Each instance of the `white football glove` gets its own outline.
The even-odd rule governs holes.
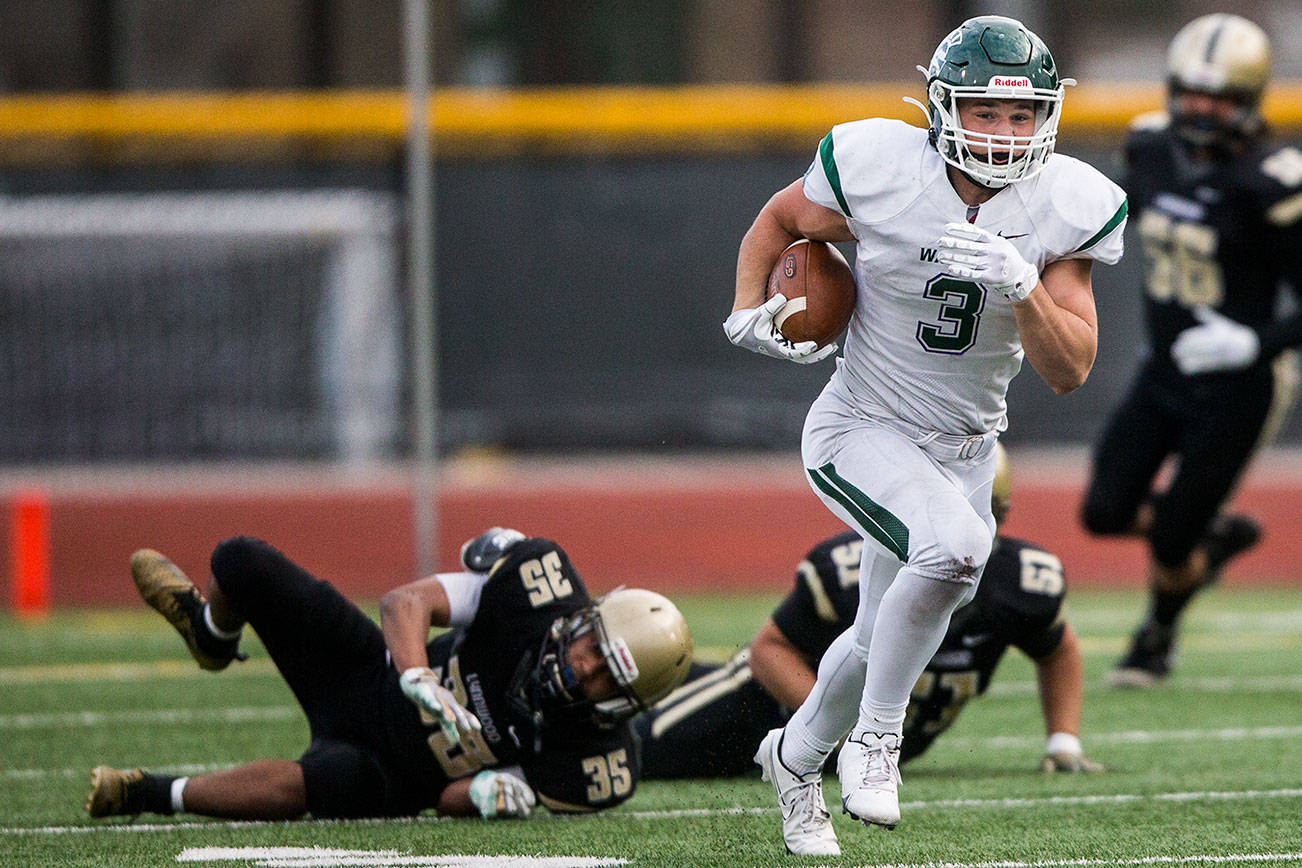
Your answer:
[[[938,241],[937,260],[950,276],[971,280],[1001,292],[1013,302],[1020,302],[1026,299],[1039,282],[1039,273],[1035,265],[1028,263],[1009,240],[971,224],[955,222],[946,224],[945,232]]]
[[[728,338],[736,346],[776,358],[789,360],[802,364],[810,364],[821,360],[836,352],[837,344],[833,342],[820,349],[814,341],[794,343],[783,336],[774,322],[774,318],[788,300],[779,292],[758,308],[741,309],[732,312],[722,325]]]
[[[1192,311],[1201,324],[1187,328],[1177,336],[1171,348],[1171,356],[1182,374],[1188,375],[1240,370],[1249,366],[1257,360],[1260,349],[1259,337],[1253,329],[1237,322],[1209,308],[1200,306]]]
[[[400,686],[404,695],[419,708],[426,723],[437,723],[452,746],[460,744],[464,734],[468,735],[480,732],[482,726],[475,715],[458,703],[451,692],[442,686],[433,672],[426,667],[410,667],[400,675]]]
[[[527,818],[536,803],[536,797],[530,786],[523,780],[511,774],[495,770],[482,770],[472,780],[469,790],[470,799],[484,818]]]
[[[1105,771],[1103,764],[1084,758],[1080,739],[1072,733],[1056,732],[1049,736],[1046,742],[1045,754],[1041,763],[1041,772],[1046,773],[1064,772],[1069,773],[1100,773]]]

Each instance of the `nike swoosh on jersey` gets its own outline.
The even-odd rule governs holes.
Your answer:
[[[1019,238],[1026,237],[1029,233],[1006,235],[1001,231],[997,233],[998,237],[1004,238],[1010,240]]]

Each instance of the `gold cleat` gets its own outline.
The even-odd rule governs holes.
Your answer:
[[[93,818],[122,815],[138,815],[144,810],[144,774],[139,768],[126,771],[106,766],[99,766],[91,771],[91,789],[85,804],[85,810]]]
[[[163,616],[180,634],[191,654],[203,670],[216,671],[224,670],[234,658],[245,659],[238,651],[238,639],[226,640],[213,637],[203,624],[204,599],[197,589],[181,570],[161,553],[150,549],[140,549],[131,556],[130,564],[133,579],[144,601]]]

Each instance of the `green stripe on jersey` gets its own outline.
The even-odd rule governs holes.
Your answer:
[[[903,563],[907,560],[909,536],[907,527],[894,514],[872,501],[866,494],[838,475],[833,464],[830,462],[818,468],[807,468],[810,478],[818,488],[842,506],[859,525],[865,531],[890,551]]]
[[[824,171],[843,213],[848,217],[852,216],[850,210],[842,191],[839,175],[834,156],[833,132],[829,132],[820,143],[819,150],[820,157]]]
[[[1091,247],[1102,239],[1113,230],[1126,218],[1128,211],[1128,200],[1124,198],[1121,204],[1117,211],[1103,227],[1094,235],[1078,248],[1071,252],[1078,253]]]

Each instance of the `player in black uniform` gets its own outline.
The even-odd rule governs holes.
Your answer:
[[[1179,615],[1198,591],[1216,581],[1227,560],[1257,543],[1261,528],[1248,516],[1222,512],[1253,452],[1268,441],[1295,398],[1296,369],[1290,348],[1302,343],[1302,315],[1276,318],[1282,283],[1299,288],[1302,266],[1302,151],[1267,143],[1259,104],[1269,73],[1269,42],[1258,26],[1236,15],[1212,14],[1191,21],[1175,37],[1168,52],[1168,112],[1137,118],[1125,146],[1125,186],[1148,260],[1146,310],[1149,350],[1125,399],[1112,415],[1093,455],[1093,475],[1082,511],[1083,523],[1093,534],[1143,536],[1150,548],[1150,610],[1108,681],[1121,686],[1144,686],[1166,677],[1170,670]],[[1159,469],[1173,456],[1178,462],[1168,484],[1154,488]]]
[[[830,645],[852,625],[859,602],[858,586],[862,538],[848,531],[817,544],[797,568],[795,585],[751,643],[723,667],[694,663],[685,684],[635,720],[645,778],[733,776],[753,771],[756,747],[770,729],[780,727],[813,687],[817,664]],[[1082,690],[1081,660],[1076,637],[1061,615],[1065,581],[1060,559],[1030,543],[999,535],[973,601],[956,611],[944,640],[914,688],[907,711],[901,757],[902,762],[922,754],[953,721],[969,699],[986,691],[999,660],[1011,645],[1034,659],[1049,738],[1042,766],[1045,771],[1099,771],[1101,765],[1083,757],[1079,737]],[[999,523],[1009,509],[1010,482],[1007,459],[1000,446],[992,507]]]
[[[204,669],[222,669],[238,656],[239,630],[247,621],[256,631],[308,718],[312,742],[299,760],[263,760],[187,779],[100,767],[94,770],[86,810],[93,816],[177,811],[245,819],[406,816],[431,808],[453,816],[527,816],[536,799],[553,812],[586,812],[611,807],[631,797],[639,774],[629,718],[679,685],[690,663],[691,641],[685,621],[670,600],[648,590],[620,589],[593,601],[564,551],[553,542],[494,527],[462,548],[466,572],[437,574],[390,591],[382,600],[379,627],[328,583],[315,578],[265,542],[247,537],[227,540],[215,547],[207,601],[177,567],[157,552],[143,549],[132,556],[132,576],[145,599],[177,628]],[[430,626],[454,628],[429,641]]]

